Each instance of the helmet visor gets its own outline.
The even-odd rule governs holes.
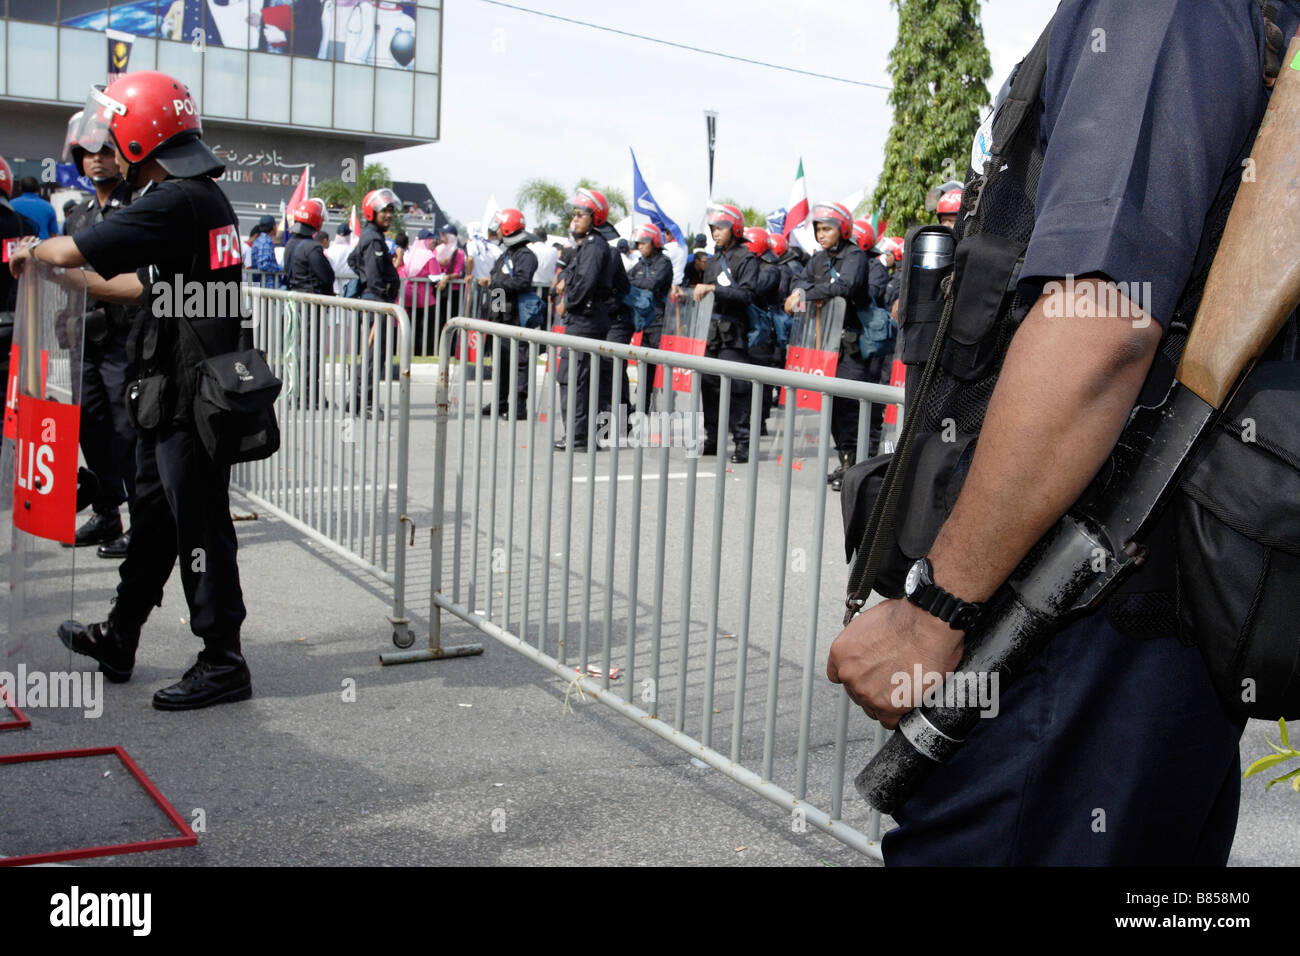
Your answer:
[[[101,86],[92,86],[79,121],[74,130],[70,124],[68,144],[69,150],[73,143],[90,153],[98,153],[105,145],[115,145],[112,139],[110,125],[116,116],[123,116],[127,112],[124,105],[106,96]]]
[[[400,201],[395,193],[387,188],[378,190],[371,203],[371,208],[376,212],[381,211],[391,206],[395,209],[400,208]]]

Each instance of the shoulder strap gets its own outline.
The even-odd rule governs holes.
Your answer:
[[[845,625],[864,607],[873,587],[887,549],[894,537],[895,518],[904,479],[910,468],[914,439],[920,415],[905,413],[903,431],[887,469],[882,488],[875,501],[862,538],[857,548],[847,590]],[[974,210],[978,229],[983,222],[980,202],[989,179],[997,176],[1011,147],[1028,118],[1034,115],[1044,79],[1053,18],[1029,53],[1014,70],[1011,91],[995,119],[993,150],[985,168],[991,175],[981,177],[981,183]],[[948,293],[937,331],[917,391],[917,404],[923,402],[937,371],[939,354],[948,335],[955,299],[954,295]]]

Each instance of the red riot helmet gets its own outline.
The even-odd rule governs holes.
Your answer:
[[[767,236],[768,247],[778,258],[784,256],[788,250],[788,242],[784,235],[780,233],[772,233]]]
[[[847,238],[851,235],[853,224],[851,213],[843,204],[832,202],[820,202],[813,207],[812,219],[813,225],[824,222],[836,224],[839,229],[841,238]]]
[[[658,226],[653,223],[647,223],[637,227],[632,236],[632,243],[649,242],[654,249],[662,249],[664,244],[664,235]]]
[[[11,168],[6,160],[0,155],[0,193],[7,199],[12,198],[13,184],[13,177]]]
[[[937,202],[936,211],[938,215],[957,214],[960,212],[963,193],[962,189],[958,189],[949,191],[943,194]]]
[[[380,211],[390,206],[395,210],[400,207],[400,200],[392,190],[387,188],[380,188],[367,193],[363,200],[363,217],[366,222],[374,222],[376,214]]]
[[[502,239],[508,239],[522,233],[525,228],[525,218],[523,212],[514,208],[505,208],[495,214],[489,225],[489,230],[498,232]]]
[[[746,247],[756,256],[761,256],[770,249],[766,230],[760,227],[750,227],[745,229],[743,234]]]
[[[603,225],[608,221],[609,204],[604,195],[595,189],[579,188],[570,201],[570,207],[585,209],[591,214],[594,227]]]
[[[201,140],[202,130],[199,111],[187,87],[175,78],[157,71],[139,71],[122,75],[107,86],[92,86],[76,131],[69,134],[69,141],[88,153],[98,152],[106,145],[113,145],[130,166],[128,178],[134,179],[135,170],[151,159],[156,160],[169,175],[181,178],[218,175],[226,167]]]
[[[927,211],[933,212],[937,211],[938,205],[941,199],[948,194],[954,191],[959,191],[963,188],[963,184],[954,180],[950,180],[935,187],[928,191],[926,198],[926,207]]]
[[[853,220],[852,235],[855,242],[865,251],[869,251],[875,244],[876,240],[875,231],[869,220]]]
[[[706,222],[709,227],[724,225],[730,227],[733,237],[740,237],[744,228],[744,220],[740,211],[736,206],[729,204],[711,203],[707,209]]]
[[[323,224],[326,210],[324,201],[318,198],[307,198],[300,202],[293,211],[292,218],[294,223],[308,226],[313,230],[319,230]]]

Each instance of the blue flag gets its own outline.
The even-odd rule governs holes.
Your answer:
[[[643,180],[637,165],[634,152],[630,149],[633,165],[633,207],[635,211],[644,214],[659,228],[672,234],[676,241],[685,247],[686,243],[683,233],[678,226],[661,211]]]
[[[782,207],[766,215],[766,226],[768,234],[782,233],[787,213],[787,209]]]
[[[56,180],[59,185],[66,188],[76,188],[89,193],[94,193],[93,183],[87,178],[79,175],[75,165],[71,163],[57,163],[56,168]]]

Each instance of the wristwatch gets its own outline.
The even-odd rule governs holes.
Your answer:
[[[984,609],[984,604],[962,601],[935,584],[933,568],[928,558],[922,557],[913,564],[906,577],[904,589],[907,600],[958,630],[969,630],[978,620]]]

